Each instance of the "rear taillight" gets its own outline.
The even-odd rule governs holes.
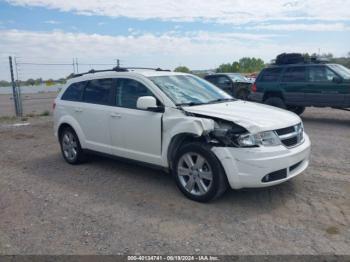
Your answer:
[[[255,81],[251,88],[252,93],[253,92],[257,92],[257,88],[256,83]]]
[[[57,103],[53,102],[52,109],[55,110],[56,104]]]

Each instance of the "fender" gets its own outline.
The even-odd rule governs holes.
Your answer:
[[[58,123],[56,132],[58,132],[59,128],[62,124],[67,124],[71,126],[77,134],[81,147],[84,148],[86,147],[85,140],[85,136],[78,122],[71,116],[67,114],[60,118]]]
[[[162,161],[164,166],[169,166],[168,159],[168,152],[171,141],[172,143],[173,138],[180,134],[191,135],[195,137],[200,137],[213,130],[215,123],[212,119],[187,116],[180,112],[177,114],[172,110],[172,111],[168,118],[165,114],[163,120],[163,135],[162,148],[165,150],[162,150]]]

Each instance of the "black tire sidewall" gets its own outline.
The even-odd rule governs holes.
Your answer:
[[[175,156],[172,173],[178,187],[183,194],[190,199],[195,201],[202,202],[207,202],[219,196],[218,194],[221,190],[224,191],[221,187],[223,186],[223,183],[226,183],[226,178],[221,164],[214,154],[210,149],[210,147],[199,143],[191,143],[183,146],[179,149]],[[204,195],[200,196],[194,195],[188,192],[182,185],[177,174],[177,169],[178,163],[181,157],[185,154],[190,152],[196,153],[204,157],[210,166],[213,173],[213,181],[211,187],[208,192]]]

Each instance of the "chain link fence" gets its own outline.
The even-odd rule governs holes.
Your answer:
[[[48,115],[52,114],[52,105],[54,100],[62,86],[73,73],[85,72],[95,68],[95,70],[102,69],[111,68],[117,65],[120,65],[120,61],[116,59],[111,63],[79,63],[75,57],[71,62],[52,61],[48,62],[44,59],[40,59],[30,60],[18,57],[12,57],[14,83],[17,91],[18,101],[17,105],[18,109],[18,116],[27,117],[42,115]],[[0,61],[0,69],[3,73],[7,70],[8,74],[7,80],[1,80],[0,91],[0,118],[16,117],[16,108],[15,104],[16,98],[14,95],[10,77],[11,73],[9,60],[7,60],[7,66],[3,60]],[[7,74],[0,74],[2,76]]]

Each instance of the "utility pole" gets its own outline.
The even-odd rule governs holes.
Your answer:
[[[77,73],[79,73],[78,64],[78,58],[75,58],[76,64],[76,69]]]
[[[21,94],[21,90],[18,74],[18,68],[17,59],[18,58],[14,57],[15,66],[16,76],[16,84],[17,98],[19,114],[21,117],[23,114],[22,101]]]
[[[73,70],[74,75],[76,73],[75,66],[75,59],[73,57],[73,64],[72,62]]]
[[[13,57],[9,56],[9,61],[11,77],[12,86],[13,96],[14,103],[16,115],[17,117],[20,116],[18,106],[18,99],[17,95],[15,82],[14,78],[13,69],[12,58]]]

